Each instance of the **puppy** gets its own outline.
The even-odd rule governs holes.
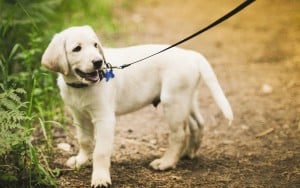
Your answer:
[[[231,107],[224,94],[211,67],[205,58],[197,52],[178,48],[173,48],[160,54],[143,61],[143,62],[121,70],[114,70],[115,78],[105,81],[101,70],[105,67],[104,60],[116,66],[132,62],[164,49],[166,45],[144,45],[121,48],[103,48],[92,28],[88,26],[70,27],[55,35],[42,56],[42,65],[51,70],[59,73],[58,81],[61,97],[72,112],[77,131],[79,146],[79,153],[75,156],[69,158],[66,164],[72,168],[78,168],[88,161],[90,153],[92,153],[93,170],[91,181],[91,187],[107,187],[111,185],[110,168],[110,159],[113,148],[114,132],[116,120],[116,116],[135,111],[149,104],[156,106],[161,103],[166,118],[170,127],[169,147],[161,158],[156,159],[149,164],[155,170],[173,169],[182,156],[193,158],[196,154],[200,145],[202,134],[203,119],[199,111],[197,87],[201,76],[209,88],[216,102],[227,119],[231,121],[233,117]]]

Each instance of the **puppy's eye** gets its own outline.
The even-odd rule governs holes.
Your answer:
[[[75,52],[79,52],[81,50],[81,46],[76,46],[75,49],[74,47],[72,51]]]
[[[98,48],[98,44],[96,43],[94,43],[94,47],[97,48]]]

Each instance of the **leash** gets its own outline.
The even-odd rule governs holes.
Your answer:
[[[239,12],[255,1],[256,0],[245,0],[245,1],[229,12],[212,23],[196,32],[189,36],[157,52],[145,57],[127,64],[125,64],[118,66],[113,66],[105,61],[104,62],[106,66],[105,70],[101,70],[103,71],[103,75],[106,79],[107,82],[110,78],[114,78],[113,68],[114,69],[123,69],[132,65],[143,61],[161,53],[177,46],[193,38],[223,22]]]

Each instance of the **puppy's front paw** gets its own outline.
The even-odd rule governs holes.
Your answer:
[[[174,169],[176,166],[176,162],[170,161],[172,160],[167,160],[163,158],[159,158],[161,159],[157,159],[151,162],[150,165],[153,169],[158,170],[163,170]]]
[[[108,185],[98,185],[96,186],[92,185],[92,188],[111,188],[111,184],[106,184]]]
[[[66,165],[71,168],[74,169],[80,168],[88,159],[87,157],[73,156],[71,157],[67,160]]]
[[[103,171],[97,171],[99,172],[94,171],[92,175],[92,180],[91,187],[94,188],[106,188],[111,187],[111,179],[109,173],[108,171],[108,173]]]

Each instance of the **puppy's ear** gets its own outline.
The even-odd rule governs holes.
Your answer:
[[[103,48],[98,38],[98,43],[97,47],[99,52],[102,56],[104,62],[107,62],[104,54]]]
[[[67,60],[65,48],[65,40],[62,34],[56,34],[51,41],[44,53],[42,57],[42,65],[51,70],[55,72],[59,72],[65,74],[63,75],[67,75],[69,72],[69,66]]]

